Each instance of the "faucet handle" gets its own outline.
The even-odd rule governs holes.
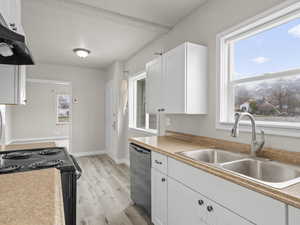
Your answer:
[[[265,134],[264,130],[261,129],[261,138],[263,143],[265,143]]]
[[[231,132],[231,136],[234,137],[238,137],[239,133],[239,130],[235,128],[232,128]]]
[[[260,141],[258,150],[261,151],[263,149],[265,142],[265,134],[264,130],[261,129],[261,141]]]

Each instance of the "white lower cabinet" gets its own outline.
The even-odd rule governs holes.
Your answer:
[[[160,172],[157,169],[153,168],[151,170],[151,196],[152,194],[151,201],[151,205],[152,223],[155,225],[167,225],[167,184],[168,180],[166,175]]]
[[[288,206],[288,210],[289,220],[288,218],[289,222],[288,225],[299,225],[300,223],[300,209],[290,206]]]
[[[203,196],[169,177],[168,182],[168,224],[171,225],[253,225],[253,224],[235,214]]]

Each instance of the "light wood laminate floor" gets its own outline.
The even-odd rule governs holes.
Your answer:
[[[100,156],[80,157],[79,156],[78,161],[83,170],[82,177],[78,180],[77,213],[77,225],[151,225],[149,218],[137,207],[133,205],[130,196],[130,180],[129,169],[125,164],[118,165],[113,162],[113,160],[106,155],[98,155]]]

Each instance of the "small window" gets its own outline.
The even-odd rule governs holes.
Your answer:
[[[146,113],[146,101],[145,97],[146,91],[145,93],[146,83],[146,73],[142,73],[137,76],[130,79],[129,96],[130,96],[129,109],[130,118],[130,122],[129,126],[132,128],[139,129],[151,132],[156,132],[157,126],[157,115],[155,114],[150,114]]]
[[[219,35],[220,59],[220,73],[219,86],[220,84],[218,119],[219,124],[232,123],[235,112],[245,111],[253,114],[255,118],[260,126],[279,127],[300,127],[300,18],[299,3],[295,5],[287,7],[282,10],[267,15],[237,28]]]

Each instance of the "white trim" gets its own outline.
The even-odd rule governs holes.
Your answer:
[[[12,139],[11,138],[10,143],[16,144],[21,143],[38,142],[46,142],[50,141],[65,140],[69,140],[69,137],[67,136],[55,136],[57,137],[53,136],[55,137],[48,137],[38,138],[34,138]]]
[[[296,127],[284,126],[276,126],[261,124],[257,124],[257,133],[259,134],[261,129],[263,129],[265,133],[265,134],[270,135],[280,136],[293,137],[300,137],[300,127],[294,128]],[[234,124],[230,122],[226,123],[225,122],[221,123],[217,123],[216,125],[216,129],[219,130],[224,130],[229,131],[232,129],[233,125]],[[241,122],[240,125],[240,131],[243,132],[251,133],[252,132],[250,124],[246,122]]]
[[[116,164],[127,164],[125,165],[130,166],[130,162],[129,158],[117,159],[112,158]]]
[[[72,82],[62,81],[54,80],[38,79],[34,79],[28,78],[26,81],[26,82],[35,83],[53,84],[60,85],[72,85]]]
[[[129,131],[141,133],[148,135],[158,135],[158,131],[156,130],[149,129],[145,129],[137,128],[129,127]]]
[[[233,99],[229,98],[230,83],[234,84],[262,80],[268,76],[268,79],[273,79],[278,77],[295,75],[296,70],[283,71],[271,74],[265,74],[254,77],[240,79],[235,81],[231,80],[228,64],[228,56],[226,56],[226,52],[231,53],[228,50],[228,40],[232,39],[232,37],[239,38],[244,37],[255,32],[267,29],[270,25],[279,24],[290,19],[286,17],[289,13],[294,19],[295,15],[295,12],[300,10],[300,2],[296,0],[289,0],[245,21],[217,35],[216,40],[216,61],[217,65],[216,84],[217,95],[216,108],[217,109],[216,116],[216,129],[229,130],[233,127],[233,122],[227,122],[233,119],[233,107],[230,113],[228,107],[233,106]],[[258,127],[263,128],[267,134],[285,136],[300,137],[300,123],[276,122],[263,122],[257,121]],[[248,132],[250,131],[250,124],[246,122],[241,124],[241,131]],[[230,96],[234,96],[231,93]]]
[[[98,155],[107,154],[106,150],[98,150],[98,151],[82,152],[72,152],[71,154],[76,157],[80,157],[93,156]]]
[[[293,70],[280,71],[282,72],[267,73],[260,75],[253,76],[239,79],[232,80],[230,83],[235,85],[236,84],[247,83],[249,82],[262,81],[276,79],[280,78],[287,77],[299,76],[300,72],[300,69],[291,69]]]
[[[145,129],[136,127],[136,123],[137,107],[136,108],[137,102],[136,96],[137,92],[137,82],[135,82],[142,79],[146,79],[147,75],[146,71],[143,71],[138,73],[134,76],[131,76],[129,79],[129,129],[135,130],[139,132],[154,134],[157,134],[158,132],[157,130],[149,129],[149,115],[146,111],[145,125]]]

